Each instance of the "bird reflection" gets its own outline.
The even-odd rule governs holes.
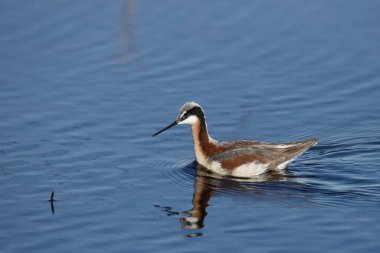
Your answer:
[[[196,167],[196,172],[194,184],[194,193],[192,199],[192,203],[193,207],[189,210],[185,211],[174,211],[172,207],[155,205],[163,211],[169,216],[184,216],[179,219],[182,228],[190,230],[200,229],[204,227],[205,219],[208,213],[207,214],[208,203],[213,196],[227,194],[234,194],[241,196],[256,196],[259,194],[263,194],[263,189],[255,188],[255,183],[266,182],[274,182],[290,180],[291,176],[287,171],[282,174],[275,173],[269,174],[264,174],[253,178],[247,179],[227,178],[208,171],[201,165],[197,164]],[[192,237],[201,236],[202,233],[197,232],[185,235],[185,237]]]

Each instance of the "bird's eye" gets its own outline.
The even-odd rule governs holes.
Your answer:
[[[190,115],[186,112],[183,117],[186,118]]]

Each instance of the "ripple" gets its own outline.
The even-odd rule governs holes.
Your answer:
[[[229,196],[233,198],[253,199],[262,198],[275,198],[280,193],[282,200],[287,193],[289,197],[305,190],[308,186],[295,183],[297,179],[290,172],[286,171],[282,174],[278,173],[268,173],[249,179],[241,179],[222,176],[208,171],[203,167],[195,162],[192,153],[175,153],[171,155],[167,154],[163,157],[151,160],[147,165],[150,169],[148,170],[148,174],[141,175],[155,182],[175,184],[180,186],[186,189],[190,189],[195,192],[209,192],[216,196]],[[292,182],[295,184],[284,184],[287,182]]]
[[[103,151],[99,151],[101,152],[94,152],[84,155],[66,158],[62,159],[46,160],[46,164],[52,165],[63,164],[68,164],[82,162],[94,161],[99,159],[102,158],[115,155],[115,152]]]
[[[143,177],[148,178],[153,181],[158,182],[176,184],[186,189],[190,189],[194,191],[211,191],[217,195],[228,195],[234,197],[248,197],[263,194],[268,188],[268,184],[272,184],[277,182],[294,181],[294,178],[290,177],[289,173],[280,174],[278,173],[269,173],[248,179],[241,179],[222,176],[208,171],[203,167],[195,162],[192,153],[176,153],[171,155],[167,154],[163,157],[151,160],[147,165],[149,168],[153,168],[152,170],[148,170],[150,175],[144,173]]]
[[[96,126],[96,124],[92,122],[85,122],[75,125],[62,127],[59,129],[53,130],[53,132],[60,133],[69,133],[74,132],[78,130],[81,130],[85,128],[90,128]]]
[[[294,165],[282,173],[268,173],[248,179],[241,179],[222,176],[208,171],[205,168],[193,161],[193,154],[187,153],[176,154],[168,155],[151,160],[147,166],[155,170],[149,170],[149,175],[144,175],[145,177],[157,182],[175,184],[187,189],[191,189],[196,194],[204,194],[204,192],[208,192],[214,196],[228,196],[234,200],[243,199],[245,204],[252,204],[258,201],[266,201],[271,200],[275,204],[283,205],[296,203],[300,206],[355,206],[362,202],[366,202],[366,198],[372,198],[374,202],[380,203],[380,198],[372,194],[380,187],[375,180],[367,178],[356,178],[354,174],[342,171],[338,174],[333,170],[328,170],[321,164],[308,161]],[[330,147],[324,146],[318,148],[319,151],[325,150],[336,149],[345,145],[341,144]],[[337,156],[345,154],[338,152]],[[314,159],[319,159],[317,155]]]
[[[179,185],[188,189],[192,189],[193,188],[195,172],[194,169],[195,164],[194,157],[192,153],[175,153],[173,154],[165,154],[165,156],[161,156],[158,158],[149,160],[147,163],[147,167],[152,168],[147,171],[142,176],[156,182],[165,183],[171,183]]]
[[[29,145],[24,145],[12,148],[9,148],[0,150],[0,155],[3,155],[17,153],[24,152],[36,149],[37,148],[41,145],[37,144],[31,144]]]

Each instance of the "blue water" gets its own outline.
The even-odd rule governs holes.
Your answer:
[[[20,1],[0,2],[0,252],[331,252],[379,252],[380,248],[380,60],[380,5],[379,1],[194,1]],[[316,137],[320,142],[294,162],[283,175],[266,175],[249,181],[215,177],[206,173],[195,164],[190,129],[184,126],[174,128],[154,138],[150,135],[176,118],[179,107],[185,102],[195,100],[205,109],[211,137],[222,140],[241,139],[277,142],[296,141]],[[197,224],[187,223],[195,214],[201,218]],[[53,190],[56,200],[52,206],[48,200]]]

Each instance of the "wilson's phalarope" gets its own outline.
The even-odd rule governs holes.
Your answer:
[[[188,102],[183,105],[180,110],[179,115],[176,120],[169,125],[152,135],[155,136],[168,129],[178,124],[187,124],[191,125],[193,138],[196,161],[201,165],[217,174],[226,175],[237,177],[249,178],[269,171],[278,171],[282,170],[308,149],[318,142],[314,139],[297,142],[282,144],[269,143],[252,141],[218,141],[213,139],[209,136],[204,112],[200,105],[194,102]]]

